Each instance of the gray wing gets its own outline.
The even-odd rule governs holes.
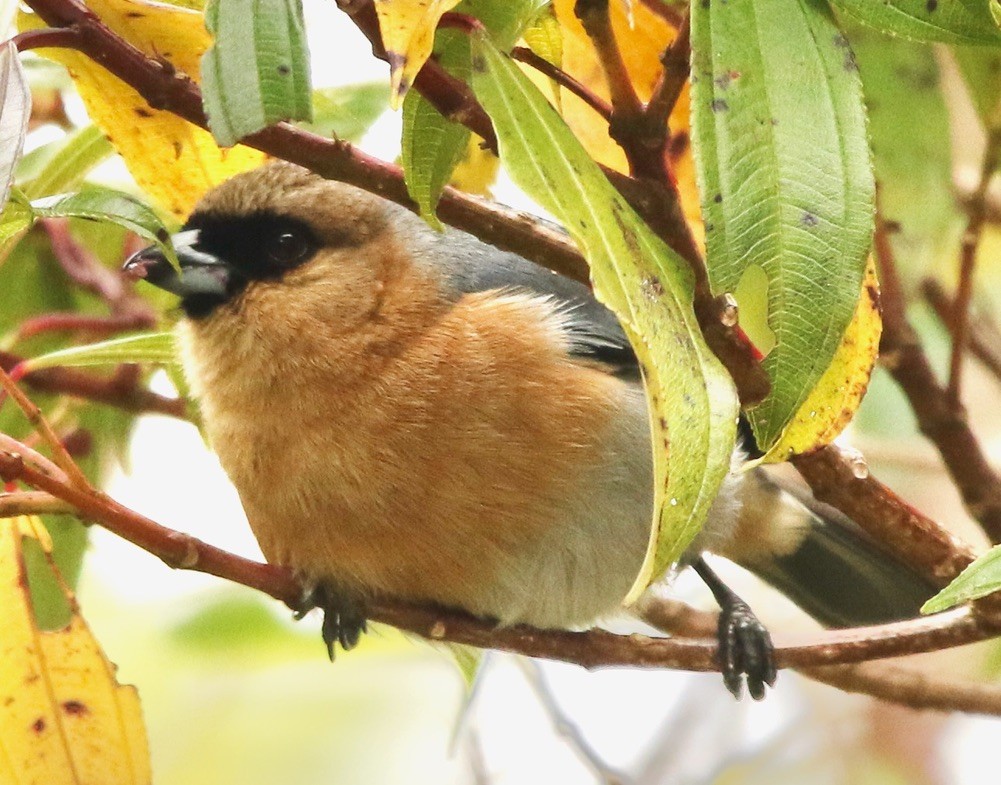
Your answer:
[[[523,290],[552,298],[568,314],[573,342],[572,353],[584,359],[599,362],[609,367],[609,371],[623,378],[639,378],[638,360],[620,324],[612,312],[596,300],[587,286],[541,267],[516,254],[501,251],[463,232],[449,230],[435,240],[447,246],[448,267],[445,273],[447,283],[456,295],[500,289]],[[439,255],[443,249],[439,245],[436,250]]]

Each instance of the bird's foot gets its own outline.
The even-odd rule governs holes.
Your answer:
[[[301,607],[295,614],[295,619],[300,619],[312,609],[319,608],[324,614],[321,630],[330,660],[334,662],[337,643],[345,652],[357,645],[362,633],[367,632],[367,627],[364,602],[356,595],[330,582],[324,582],[306,590]]]
[[[742,696],[744,681],[753,700],[761,700],[765,694],[765,688],[774,685],[777,675],[774,659],[774,648],[769,632],[745,602],[719,578],[703,559],[699,558],[691,564],[712,592],[721,607],[717,631],[718,641],[718,651],[717,655],[725,686],[738,699]]]
[[[774,649],[769,632],[743,600],[733,594],[733,600],[722,603],[718,626],[718,656],[725,686],[738,700],[742,695],[744,681],[753,700],[761,700],[765,694],[765,688],[773,686],[777,676],[774,660]]]

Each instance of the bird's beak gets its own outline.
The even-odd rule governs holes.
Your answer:
[[[199,230],[186,230],[173,235],[172,240],[181,268],[180,273],[172,266],[158,246],[150,246],[133,255],[125,262],[123,270],[132,277],[141,278],[156,286],[179,296],[186,301],[212,301],[223,302],[229,298],[234,270],[227,262],[198,248]]]

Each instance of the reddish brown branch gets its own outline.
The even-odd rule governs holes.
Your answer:
[[[134,380],[129,380],[118,377],[102,377],[66,368],[52,368],[29,373],[23,378],[35,391],[68,395],[112,406],[128,411],[140,413],[156,413],[187,420],[186,404],[182,399],[163,396],[137,385]],[[0,350],[0,368],[9,372],[22,362],[23,358]]]
[[[663,69],[658,83],[644,112],[643,129],[646,144],[650,146],[658,146],[662,157],[669,140],[668,120],[689,77],[691,50],[689,17],[686,13],[678,27],[677,37],[665,51],[661,59]]]
[[[1001,130],[993,130],[988,136],[978,184],[967,205],[968,221],[962,240],[960,255],[959,281],[953,314],[952,327],[953,342],[947,391],[948,399],[957,410],[961,409],[960,399],[963,357],[967,342],[969,311],[972,298],[976,253],[987,217],[987,202],[986,197],[988,186],[996,171],[1001,155]]]
[[[371,603],[369,618],[430,638],[571,662],[587,667],[623,665],[705,671],[717,671],[715,640],[649,638],[642,635],[622,636],[599,630],[580,632],[540,630],[523,626],[502,628],[459,612],[385,601]],[[264,592],[296,609],[301,605],[302,589],[286,569],[247,560],[162,526],[95,491],[80,490],[42,473],[11,452],[0,451],[0,479],[6,482],[20,481],[72,504],[82,518],[96,522],[162,559],[168,566],[208,573]],[[995,636],[995,630],[964,609],[928,617],[876,627],[833,631],[778,646],[775,657],[780,667],[807,667],[864,661],[953,647]]]
[[[75,48],[79,41],[79,31],[72,27],[58,27],[54,28],[45,28],[23,31],[10,40],[20,52],[28,51],[33,49],[50,47],[57,48]]]
[[[806,676],[847,692],[859,693],[918,709],[944,711],[955,711],[996,716],[1001,715],[1001,688],[997,685],[953,680],[940,673],[933,674],[879,663],[861,663],[853,665],[830,666],[799,669]]]
[[[546,76],[578,97],[599,114],[606,122],[611,120],[612,108],[606,101],[561,69],[545,60],[530,49],[518,46],[513,48],[511,52],[512,58],[528,65],[540,73]]]
[[[642,4],[652,12],[663,19],[674,28],[679,28],[685,17],[685,11],[681,10],[669,4],[664,0],[640,0]]]
[[[968,330],[968,347],[971,352],[997,379],[1001,380],[1001,332],[995,323],[981,315],[974,321],[969,321]],[[941,321],[947,326],[952,323],[955,307],[954,303],[940,283],[933,279],[927,279],[921,283],[922,294],[936,312]]]
[[[838,509],[867,531],[876,541],[884,544],[894,552],[901,561],[926,575],[938,585],[944,586],[973,561],[975,555],[967,545],[900,498],[872,476],[859,477],[857,469],[832,445],[806,455],[797,456],[791,461],[810,486],[815,498]]]
[[[874,237],[874,248],[879,270],[883,316],[883,330],[880,346],[880,359],[906,395],[917,419],[920,430],[935,445],[969,512],[981,525],[993,543],[1001,542],[1001,480],[991,467],[978,441],[970,428],[963,408],[938,381],[916,333],[906,317],[906,300],[897,271],[885,221],[877,210],[876,231]]]

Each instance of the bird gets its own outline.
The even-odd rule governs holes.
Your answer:
[[[172,241],[181,267],[177,271],[157,244],[126,261],[127,273],[179,296],[178,345],[190,389],[199,403],[207,437],[238,494],[266,560],[290,568],[311,590],[311,602],[325,610],[323,636],[330,650],[353,647],[365,627],[365,605],[376,597],[457,609],[501,625],[523,624],[543,629],[586,629],[618,613],[642,565],[653,517],[653,474],[648,411],[637,357],[614,314],[597,301],[588,287],[450,227],[438,232],[405,207],[283,161],[273,161],[219,184],[205,195]],[[824,624],[872,623],[913,616],[935,587],[886,554],[847,518],[803,495],[793,497],[762,470],[740,471],[754,440],[747,429],[704,526],[681,559],[703,578],[720,605],[719,656],[725,684],[733,694],[761,698],[776,677],[770,634],[743,600],[710,569],[704,553],[723,555],[778,586]]]

